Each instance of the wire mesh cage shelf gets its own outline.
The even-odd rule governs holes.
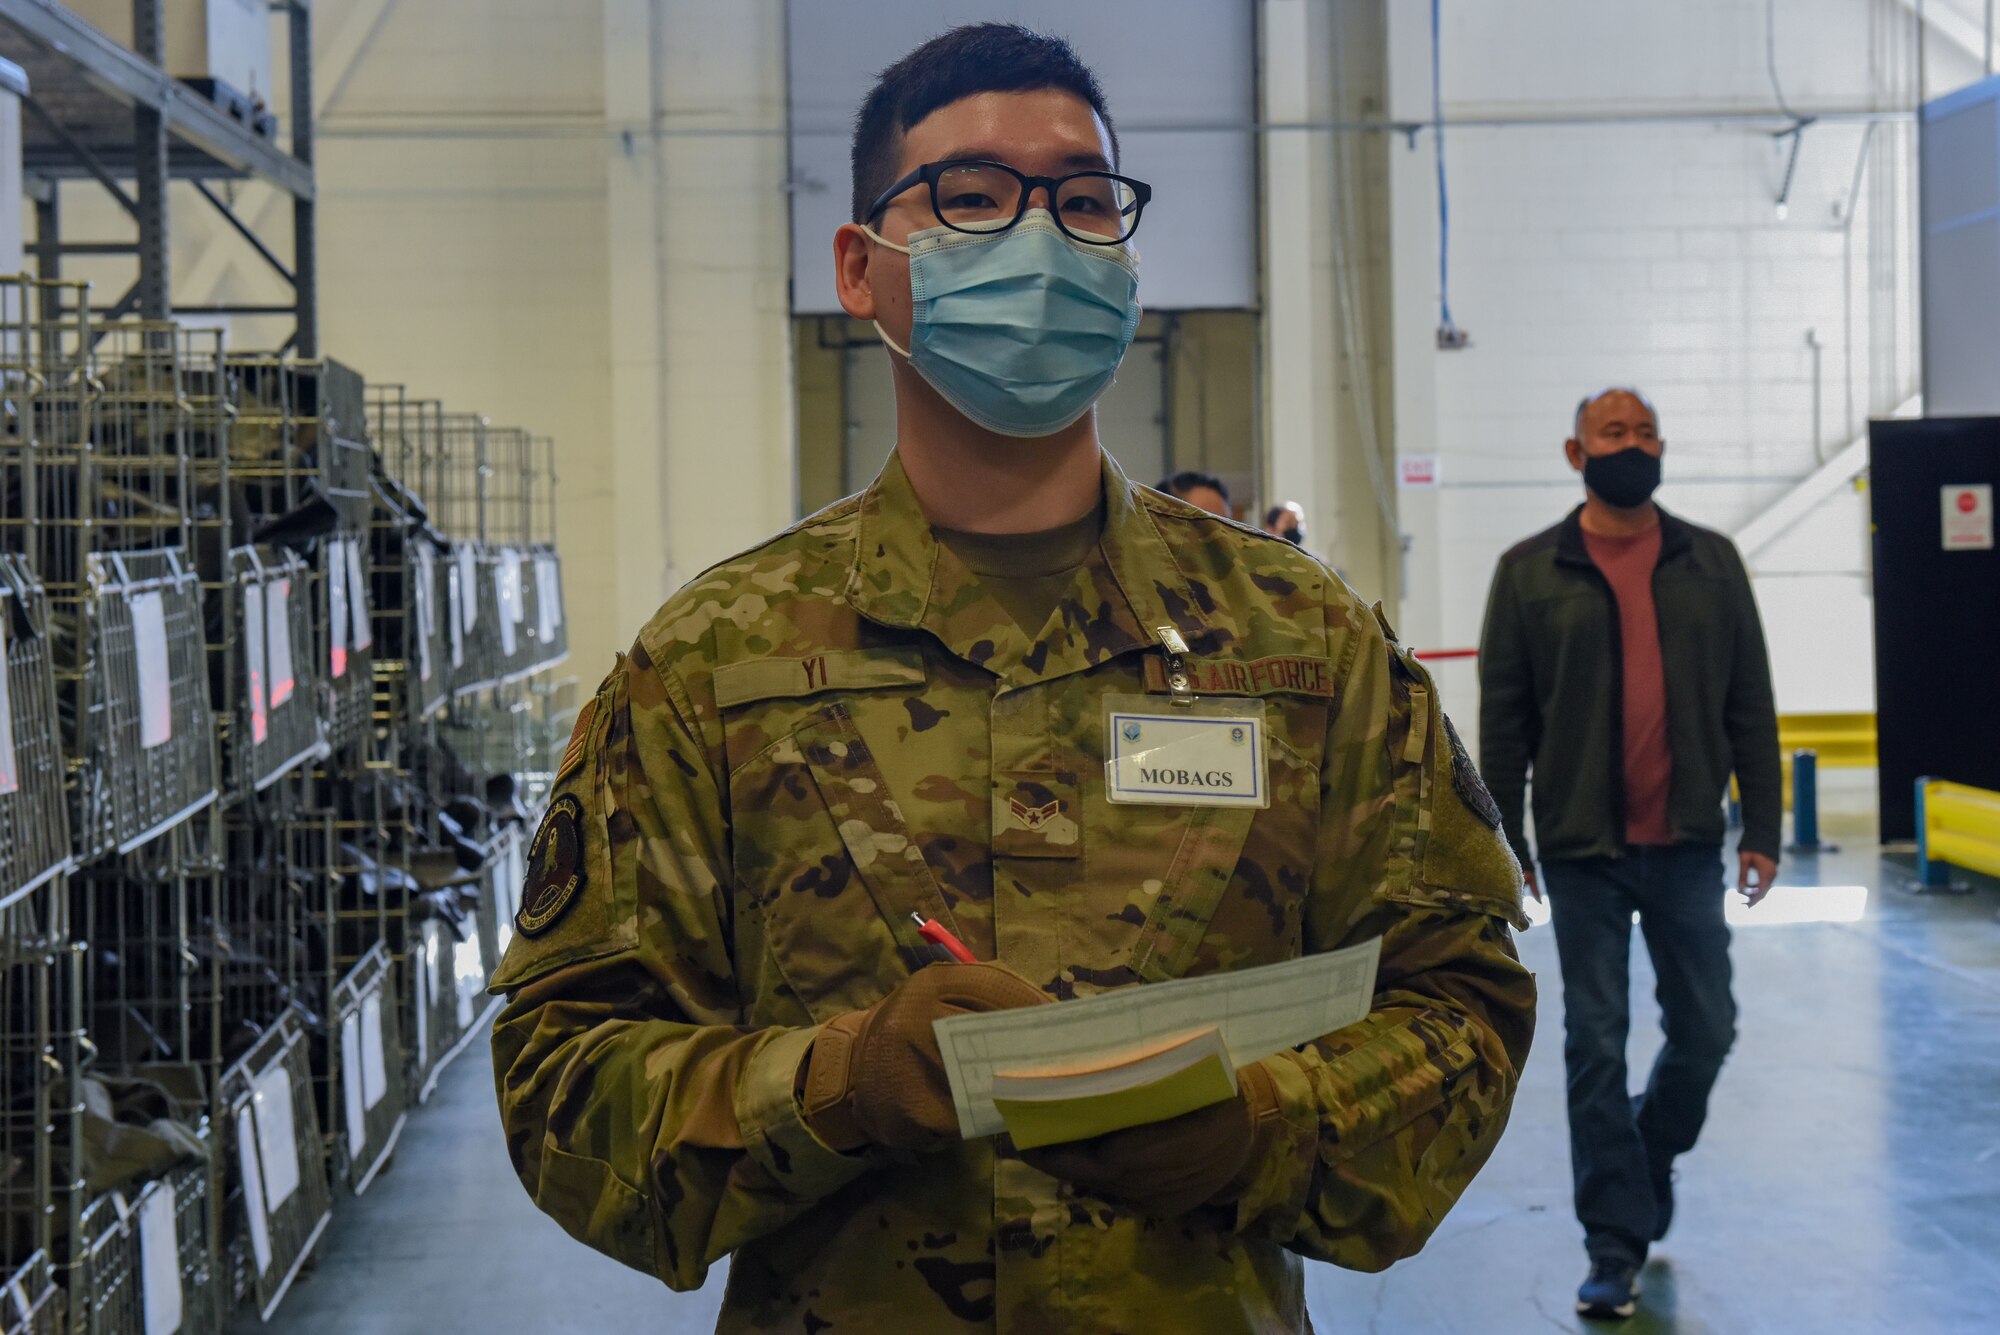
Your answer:
[[[122,1188],[101,1196],[83,1210],[79,1224],[77,1257],[69,1276],[70,1303],[78,1335],[152,1335],[159,1331],[207,1332],[217,1328],[221,1297],[213,1228],[213,1139],[204,1125],[198,1138],[204,1157],[185,1161],[130,1193]]]
[[[69,868],[71,852],[67,803],[47,599],[23,557],[0,552],[0,908],[46,884]]]
[[[83,759],[76,822],[85,855],[130,852],[211,804],[218,792],[215,734],[210,704],[201,582],[178,549],[92,554],[85,562],[96,644],[93,659],[99,689],[86,693],[102,705],[90,711],[76,751]]]
[[[233,793],[258,793],[328,750],[327,727],[321,709],[324,690],[307,592],[312,586],[310,568],[298,557],[279,548],[240,547],[229,554],[228,592],[238,651],[221,667],[230,677],[230,696],[235,702],[224,731]]]
[[[9,1273],[0,1274],[0,1335],[63,1335],[68,1329],[66,1294],[56,1283],[52,1261],[47,1253],[39,1251]]]
[[[235,1298],[249,1298],[268,1322],[316,1245],[330,1218],[332,1200],[308,1058],[305,1017],[288,1011],[221,1079],[226,1192],[224,1216],[228,1223],[226,1253]]]
[[[48,1256],[70,1233],[62,1213],[72,1204],[70,1173],[80,1150],[79,1127],[73,1102],[78,1050],[74,1028],[76,972],[73,949],[45,935],[17,936],[12,931],[39,927],[24,911],[9,911],[0,940],[0,1272],[9,1272]]]
[[[343,1164],[347,1188],[357,1196],[365,1191],[392,1155],[407,1118],[407,1075],[401,1041],[394,966],[386,946],[379,942],[335,987],[332,1010],[335,1036],[333,1062],[339,1073],[337,1161]]]

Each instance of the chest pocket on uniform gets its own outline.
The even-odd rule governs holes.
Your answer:
[[[1093,883],[1111,878],[1135,888],[1123,917],[1141,926],[1129,962],[1140,978],[1154,981],[1256,966],[1295,958],[1300,948],[1303,911],[1316,853],[1319,769],[1285,739],[1324,733],[1326,707],[1321,701],[1268,695],[1269,808],[1117,806],[1118,848],[1089,854]],[[1127,865],[1106,865],[1113,856]]]
[[[776,734],[754,754],[733,766],[730,784],[735,889],[740,901],[759,920],[770,955],[790,989],[817,1020],[871,1004],[926,956],[909,915],[915,912],[950,923],[942,895],[847,705],[838,699],[789,697],[765,698],[724,726],[738,738]],[[878,681],[834,683],[886,687],[923,681],[922,665],[878,661]],[[741,706],[744,683],[731,683],[718,672],[718,697]]]

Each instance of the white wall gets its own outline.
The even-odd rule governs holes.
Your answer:
[[[1887,121],[1873,130],[1850,234],[1847,208],[1867,130],[1857,112],[1910,107],[1915,90],[1910,8],[1901,0],[1778,0],[1776,57],[1789,106],[1829,117],[1806,131],[1785,217],[1775,208],[1790,143],[1772,138],[1782,121],[1733,119],[1776,106],[1766,62],[1765,0],[1713,0],[1665,5],[1569,0],[1522,7],[1499,0],[1461,0],[1445,7],[1442,81],[1446,121],[1511,122],[1448,130],[1452,308],[1474,345],[1449,354],[1423,348],[1436,308],[1434,145],[1425,135],[1396,171],[1397,231],[1419,254],[1398,256],[1398,383],[1400,452],[1438,455],[1443,483],[1434,493],[1403,492],[1423,552],[1405,614],[1407,638],[1443,648],[1476,644],[1493,562],[1508,545],[1556,520],[1582,496],[1560,453],[1577,399],[1604,384],[1639,384],[1658,402],[1668,446],[1664,505],[1732,534],[1915,389],[1917,372],[1911,322],[1909,122]],[[1781,710],[1873,708],[1864,497],[1849,488],[1750,559],[1774,648]],[[1391,35],[1396,116],[1429,119],[1428,15],[1407,13]],[[1932,94],[1979,72],[1972,54],[1937,36],[1926,46]],[[1446,672],[1446,697],[1462,717],[1472,714],[1469,667]],[[1817,395],[1808,332],[1822,345]]]

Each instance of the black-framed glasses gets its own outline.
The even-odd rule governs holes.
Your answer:
[[[1057,178],[1026,175],[1002,163],[975,160],[952,160],[922,165],[884,191],[868,212],[869,220],[877,219],[895,197],[921,183],[928,187],[933,213],[940,224],[957,231],[981,235],[1005,231],[1019,223],[1036,188],[1046,188],[1056,223],[1070,237],[1085,244],[1114,245],[1131,239],[1153,191],[1146,183],[1106,172],[1084,171]]]

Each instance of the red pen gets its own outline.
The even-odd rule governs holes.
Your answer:
[[[950,931],[934,920],[925,918],[921,913],[912,912],[911,917],[917,924],[919,936],[934,946],[941,949],[958,962],[969,963],[977,962],[976,958]]]

